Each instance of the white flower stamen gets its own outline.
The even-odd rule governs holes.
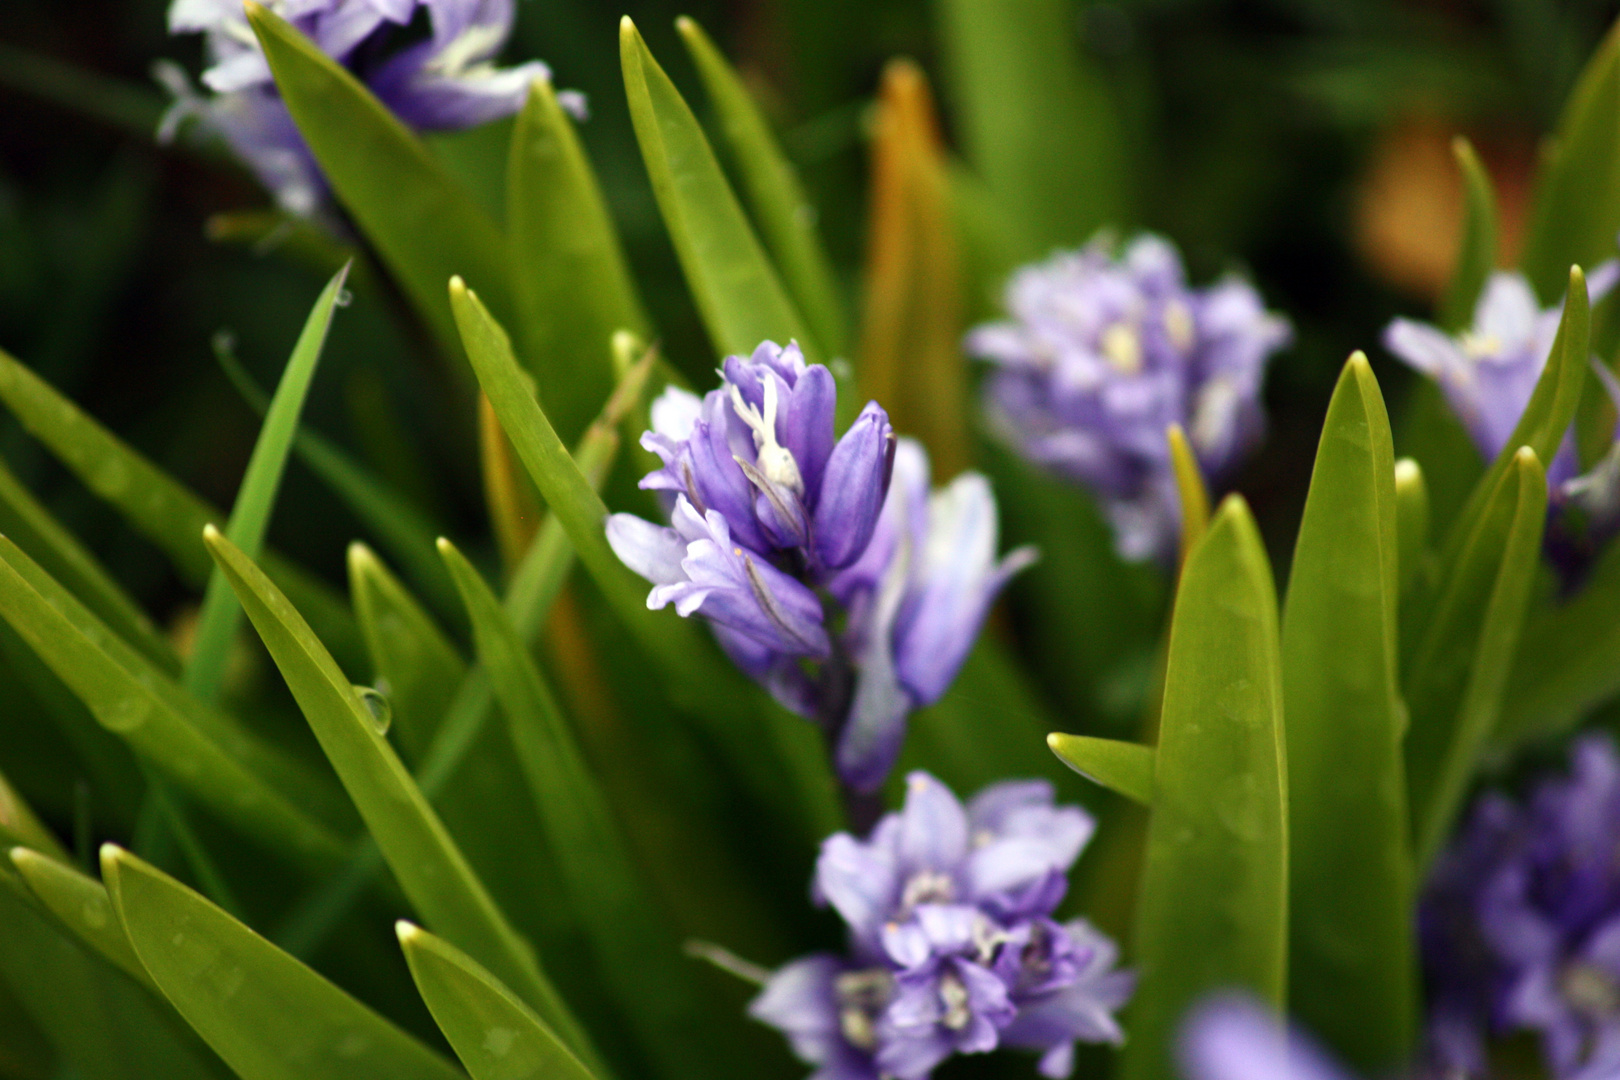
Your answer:
[[[1110,364],[1122,374],[1133,375],[1138,373],[1142,366],[1142,347],[1139,333],[1135,325],[1121,320],[1111,325],[1103,332],[1100,342],[1101,351]]]
[[[767,373],[762,377],[764,405],[763,413],[745,400],[736,384],[727,384],[734,410],[740,419],[751,429],[756,448],[757,466],[766,479],[799,495],[804,494],[804,485],[800,471],[792,452],[777,441],[776,422],[778,395],[776,379]]]
[[[945,1010],[940,1022],[947,1028],[957,1031],[964,1029],[972,1019],[968,991],[960,977],[953,972],[947,972],[941,976],[939,994]]]

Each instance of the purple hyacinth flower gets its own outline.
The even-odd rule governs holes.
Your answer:
[[[1234,993],[1216,995],[1199,1004],[1183,1023],[1178,1048],[1180,1071],[1185,1080],[1351,1080],[1350,1074],[1337,1065],[1309,1039],[1285,1026],[1276,1016],[1251,997]]]
[[[671,386],[655,401],[642,443],[663,465],[640,481],[688,524],[665,530],[621,513],[610,518],[607,537],[623,561],[656,585],[650,604],[679,600],[677,612],[708,617],[729,656],[787,707],[823,725],[847,790],[864,794],[877,790],[897,759],[909,713],[940,699],[965,661],[992,602],[1009,577],[1035,558],[1027,547],[998,560],[995,500],[984,477],[970,473],[931,493],[927,455],[915,441],[896,440],[882,407],[869,402],[845,434],[835,439],[836,387],[828,368],[806,364],[799,348],[765,342],[749,357],[726,358],[722,386],[702,397]],[[731,548],[722,560],[712,539],[700,554],[710,574],[700,579],[677,548],[716,534],[722,522]],[[717,587],[721,578],[750,589]]]
[[[1483,1064],[1485,1039],[1522,1030],[1537,1033],[1548,1069],[1561,1080],[1615,1074],[1608,1067],[1620,1062],[1620,861],[1614,839],[1620,832],[1620,757],[1608,737],[1593,736],[1577,741],[1571,752],[1571,775],[1541,781],[1523,806],[1498,795],[1483,796],[1455,843],[1438,864],[1420,915],[1424,965],[1432,999],[1431,1040],[1442,1065],[1475,1069]]]
[[[1120,555],[1132,560],[1173,556],[1180,514],[1165,432],[1172,423],[1183,426],[1204,474],[1213,481],[1223,477],[1258,439],[1263,425],[1259,396],[1265,364],[1292,336],[1287,320],[1266,310],[1252,286],[1233,277],[1201,290],[1188,287],[1177,249],[1163,238],[1144,234],[1130,242],[1118,257],[1105,239],[1017,271],[1007,286],[1005,304],[1012,319],[978,327],[966,337],[966,350],[997,365],[984,386],[991,427],[1026,458],[1092,489],[1113,526]]]
[[[1066,892],[1066,875],[1093,831],[1094,821],[1080,808],[1054,806],[1051,786],[1043,781],[1006,782],[989,787],[965,806],[941,782],[920,771],[909,776],[904,809],[885,816],[865,841],[843,832],[826,839],[818,862],[813,896],[837,909],[849,929],[849,959],[820,954],[788,964],[772,976],[749,1012],[786,1033],[800,1057],[820,1068],[817,1077],[854,1080],[875,1075],[920,1080],[952,1054],[985,1052],[1004,1046],[1038,1051],[1042,1075],[1061,1079],[1071,1072],[1075,1042],[1119,1043],[1123,1036],[1113,1015],[1131,995],[1133,976],[1116,968],[1118,949],[1082,919],[1060,924],[1050,917]]]
[[[517,112],[535,79],[550,79],[549,69],[540,61],[498,69],[492,60],[510,34],[515,12],[513,0],[271,0],[265,5],[306,35],[324,54],[353,71],[405,124],[420,130],[448,130],[472,126]],[[213,96],[195,93],[176,67],[168,66],[159,76],[177,98],[160,126],[160,138],[171,138],[186,119],[196,119],[206,131],[222,139],[288,211],[304,217],[317,213],[327,197],[325,181],[280,99],[267,61],[237,0],[174,0],[169,11],[170,33],[203,33],[209,62],[201,81]],[[395,48],[394,44],[421,12],[430,28],[427,40]],[[583,97],[564,91],[558,101],[582,118]]]
[[[1505,448],[1546,366],[1562,315],[1563,302],[1543,311],[1522,273],[1498,271],[1491,275],[1477,302],[1472,327],[1455,337],[1429,324],[1397,317],[1386,329],[1383,342],[1392,354],[1437,382],[1453,410],[1486,460],[1494,459]],[[1547,473],[1556,498],[1559,488],[1579,472],[1573,438],[1565,438]],[[1588,279],[1588,295],[1593,303],[1602,298],[1620,277],[1620,265],[1612,261],[1595,268]]]

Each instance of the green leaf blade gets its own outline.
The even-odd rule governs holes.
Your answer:
[[[1184,1012],[1200,997],[1217,988],[1242,988],[1281,1009],[1285,998],[1288,927],[1287,889],[1288,863],[1287,786],[1275,593],[1270,568],[1252,518],[1241,499],[1228,497],[1184,567],[1172,625],[1156,762],[1153,810],[1136,918],[1136,957],[1141,980],[1124,1025],[1132,1033],[1120,1063],[1125,1080],[1152,1080],[1173,1076],[1172,1050]]]
[[[102,868],[115,910],[140,961],[184,1017],[243,1080],[455,1080],[461,1073],[437,1054],[192,891],[111,844],[103,849]]]
[[[1047,736],[1048,746],[1063,762],[1076,772],[1094,782],[1145,806],[1152,806],[1156,754],[1153,748],[1125,741],[1057,733]]]
[[[798,341],[809,363],[824,359],[745,216],[696,117],[651,54],[631,20],[625,16],[620,27],[621,62],[635,130],[658,203],[692,293],[715,348],[721,354],[749,355],[763,340]]]
[[[434,1018],[475,1080],[597,1080],[532,1010],[478,964],[446,942],[403,921],[397,926],[399,939],[418,989]]]
[[[1495,193],[1491,178],[1468,140],[1460,136],[1453,141],[1452,151],[1463,177],[1465,208],[1463,226],[1455,268],[1440,307],[1438,324],[1449,332],[1456,333],[1470,326],[1475,305],[1496,263],[1498,225]]]
[[[1393,445],[1382,397],[1365,357],[1358,353],[1346,365],[1328,409],[1293,561],[1282,625],[1282,664],[1289,778],[1290,890],[1290,1011],[1347,1061],[1368,1074],[1399,1066],[1411,1052],[1418,1009],[1412,918],[1413,888],[1402,742],[1406,712],[1398,690],[1397,621],[1400,586]]]

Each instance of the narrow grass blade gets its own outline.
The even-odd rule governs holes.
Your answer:
[[[1183,569],[1172,623],[1155,773],[1152,818],[1136,916],[1135,951],[1140,983],[1124,1023],[1131,1036],[1120,1063],[1124,1080],[1171,1077],[1175,1038],[1187,1008],[1216,988],[1244,989],[1281,1010],[1285,1001],[1288,929],[1288,800],[1276,603],[1271,571],[1250,513],[1239,497],[1227,498]]]
[[[74,594],[110,628],[165,671],[178,673],[180,665],[172,647],[143,611],[106,572],[92,554],[39,503],[4,465],[0,462],[0,533],[7,536]]]
[[[847,355],[848,326],[844,303],[839,293],[836,274],[817,234],[815,208],[809,201],[795,171],[778,144],[762,112],[738,75],[696,21],[683,16],[676,23],[720,121],[722,136],[742,182],[743,193],[762,238],[799,310],[829,357]]]
[[[476,962],[446,942],[403,920],[397,926],[399,940],[418,988],[435,1019],[474,1080],[596,1080],[592,1073],[533,1011]]]
[[[540,399],[565,439],[576,439],[613,384],[610,339],[621,328],[646,338],[651,332],[608,208],[572,122],[560,106],[550,82],[536,81],[513,130],[507,173],[508,239],[524,351],[540,385]]]
[[[68,862],[68,855],[54,835],[43,823],[4,775],[0,775],[0,844],[18,844],[37,849],[53,858]]]
[[[30,434],[42,442],[90,491],[113,506],[133,528],[162,550],[186,584],[204,588],[213,568],[201,539],[204,526],[224,521],[226,516],[173,479],[65,398],[18,361],[0,349],[0,398]],[[345,604],[327,585],[272,553],[265,553],[266,572],[310,614],[322,636],[341,656],[353,658],[363,654],[357,630]]]
[[[1593,54],[1569,98],[1542,159],[1520,264],[1544,303],[1554,302],[1571,262],[1590,267],[1615,256],[1615,237],[1620,228],[1620,26],[1618,22]],[[1551,460],[1536,447],[1539,458]]]
[[[436,158],[363,84],[292,26],[263,5],[248,0],[248,17],[276,80],[277,88],[337,197],[374,246],[450,356],[455,354],[456,338],[442,285],[452,273],[462,273],[480,284],[503,317],[511,317],[510,270],[503,237],[494,222]]]
[[[928,448],[935,475],[942,483],[969,466],[971,445],[967,375],[960,344],[965,325],[965,295],[945,165],[946,155],[931,92],[920,68],[910,60],[891,60],[884,71],[874,124],[871,171],[871,204],[859,363],[859,395],[840,394],[840,405],[852,411],[864,397],[882,402],[897,430],[916,435]]]
[[[1008,215],[1017,219],[1024,235],[1022,258],[1044,255],[1052,246],[1078,244],[1102,225],[1126,225],[1132,218],[1125,135],[1107,86],[1081,53],[1072,8],[1061,0],[934,0],[955,107],[968,158]]]
[[[258,558],[304,405],[348,271],[347,265],[333,276],[317,299],[292,352],[261,427],[225,529],[225,535],[251,558]],[[241,621],[241,607],[218,568],[211,573],[196,625],[193,648],[186,664],[183,682],[189,693],[210,704],[218,699],[229,650]]]
[[[605,980],[648,1050],[676,1076],[719,1067],[726,1054],[714,1038],[705,1004],[680,991],[689,973],[674,937],[662,925],[657,905],[648,894],[604,793],[551,691],[492,592],[469,562],[443,539],[439,550],[462,594],[474,632],[479,657],[507,719],[510,736],[575,913],[590,941]]]
[[[319,814],[331,804],[318,779],[220,713],[211,712],[120,640],[4,537],[0,537],[0,613],[105,727],[116,734],[169,779],[230,822],[310,865],[327,865],[342,853],[343,842]]]
[[[121,849],[108,845],[102,849],[102,873],[118,917],[140,961],[185,1019],[243,1080],[453,1080],[461,1074],[442,1057],[191,890]]]
[[[1401,458],[1395,462],[1394,475],[1400,588],[1403,595],[1413,586],[1430,578],[1433,572],[1430,538],[1430,507],[1427,486],[1421,466],[1413,458]]]
[[[487,398],[480,394],[478,412],[478,429],[481,467],[486,507],[501,557],[501,565],[508,570],[516,566],[533,541],[542,513],[537,493],[515,454]]]
[[[645,584],[614,556],[604,534],[608,510],[575,460],[569,454],[522,379],[504,332],[460,278],[451,280],[452,302],[467,351],[483,389],[524,464],[585,567],[620,619],[659,667],[674,700],[686,704],[703,721],[756,796],[775,808],[784,821],[805,824],[815,834],[836,817],[827,765],[819,749],[782,726],[799,723],[763,701],[757,690],[721,659],[694,623],[647,610]],[[761,753],[758,723],[763,714],[765,731],[778,754]]]
[[[304,620],[259,568],[212,528],[204,537],[293,693],[319,741],[414,908],[446,936],[459,941],[512,984],[587,1060],[596,1061],[582,1030],[543,973],[529,945],[512,929],[386,740],[368,707]]]
[[[351,544],[348,554],[349,580],[357,617],[370,654],[379,689],[391,704],[393,720],[391,731],[406,761],[417,762],[430,744],[458,685],[468,669],[456,649],[416,600],[364,544]]]
[[[794,305],[743,212],[696,117],[647,48],[634,24],[627,16],[620,23],[621,62],[632,119],[659,207],[698,309],[717,353],[749,355],[763,340],[798,340],[809,363],[825,358]]]
[[[1437,761],[1433,755],[1438,737],[1427,737],[1422,744],[1425,785],[1413,789],[1423,799],[1413,805],[1419,869],[1431,866],[1461,809],[1485,745],[1495,729],[1509,673],[1518,644],[1539,561],[1548,500],[1545,472],[1533,451],[1525,447],[1517,454],[1513,471],[1503,479],[1497,503],[1505,520],[1490,512],[1482,522],[1479,569],[1489,574],[1488,589],[1468,597],[1471,576],[1463,578],[1454,603],[1443,606],[1436,620],[1443,632],[1450,620],[1466,616],[1476,620],[1465,628],[1456,625],[1458,639],[1469,642],[1471,656],[1452,720],[1442,709],[1449,705],[1446,661],[1462,653],[1435,655],[1434,681],[1416,684],[1413,699],[1414,737],[1420,720],[1424,731],[1443,734]],[[1426,713],[1416,711],[1420,691]]]
[[[1210,511],[1209,498],[1202,473],[1194,453],[1180,425],[1172,423],[1167,431],[1172,466],[1176,482],[1181,519],[1180,558],[1183,563],[1208,529]]]
[[[1381,392],[1364,355],[1356,352],[1344,366],[1324,423],[1291,569],[1282,623],[1282,667],[1289,781],[1290,891],[1290,1011],[1342,1058],[1367,1075],[1399,1067],[1412,1049],[1419,1009],[1412,920],[1413,884],[1402,745],[1406,716],[1398,685],[1399,542],[1393,442]]]
[[[83,942],[130,977],[161,996],[161,992],[138,958],[114,912],[105,887],[98,881],[74,869],[65,862],[25,847],[13,847],[9,854],[12,863],[37,900]]]
[[[200,1043],[196,1041],[166,1003],[72,940],[44,913],[23,898],[27,888],[7,872],[0,875],[0,974],[23,1008],[56,1049],[65,1074],[105,1080],[149,1080],[153,1077],[177,1080],[226,1080],[228,1070]]]
[[[1452,151],[1462,175],[1465,200],[1465,212],[1455,268],[1439,309],[1439,325],[1451,332],[1458,332],[1470,326],[1475,305],[1496,262],[1498,225],[1495,193],[1491,178],[1467,138],[1459,136],[1453,140]]]
[[[1071,769],[1090,780],[1145,806],[1152,806],[1156,762],[1154,748],[1119,740],[1055,733],[1047,736],[1048,747]]]

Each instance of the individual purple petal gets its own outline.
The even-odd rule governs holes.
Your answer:
[[[681,564],[687,553],[687,542],[674,528],[657,526],[631,514],[619,513],[608,517],[606,529],[607,539],[617,557],[638,575],[657,585],[672,584],[687,579]]]
[[[1178,1056],[1184,1080],[1350,1080],[1348,1075],[1305,1039],[1287,1030],[1284,1025],[1251,998],[1233,995],[1216,997],[1200,1005],[1183,1024]]]
[[[967,853],[969,840],[966,815],[961,804],[946,786],[926,772],[916,771],[908,775],[905,804],[900,816],[901,827],[898,837],[901,864],[907,873],[913,875],[923,872],[951,875],[956,873]]]
[[[881,1080],[868,1047],[856,1046],[851,1035],[866,1043],[875,1032],[876,1018],[888,998],[887,973],[853,971],[834,957],[817,953],[784,966],[770,978],[761,994],[749,1004],[749,1015],[784,1032],[797,1055],[805,1062],[819,1067],[812,1080]]]
[[[885,411],[874,402],[869,402],[847,433],[838,441],[828,460],[820,498],[815,509],[813,528],[821,564],[828,569],[840,569],[855,561],[864,552],[871,539],[887,493],[895,450],[895,439]]]
[[[819,364],[804,368],[784,403],[778,424],[782,443],[793,452],[799,464],[804,484],[806,501],[813,505],[820,497],[824,473],[833,450],[836,407],[836,385],[830,370]]]
[[[825,902],[831,904],[843,919],[856,939],[872,949],[877,947],[884,925],[892,919],[901,893],[901,874],[896,850],[875,833],[873,842],[863,842],[846,833],[838,833],[824,841],[816,864],[815,893]]]

